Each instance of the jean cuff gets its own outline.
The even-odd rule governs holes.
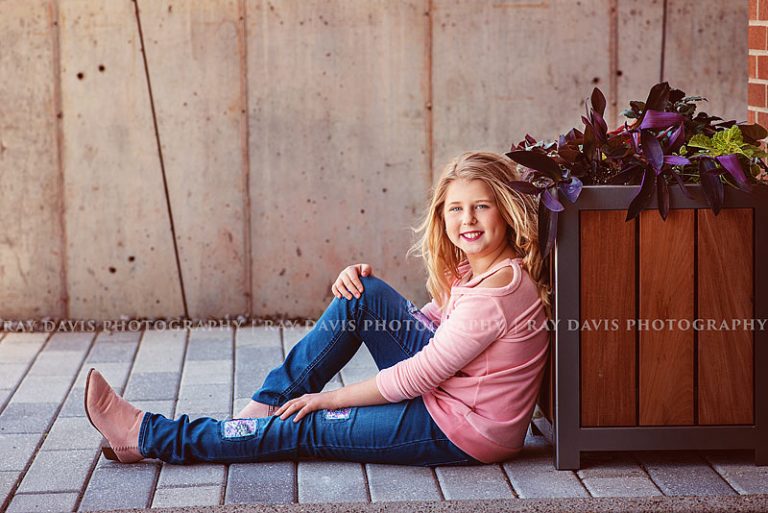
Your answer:
[[[145,412],[142,420],[139,434],[138,445],[138,449],[140,453],[143,457],[148,458],[148,452],[144,447],[147,442],[147,435],[148,425],[152,414],[149,412]]]

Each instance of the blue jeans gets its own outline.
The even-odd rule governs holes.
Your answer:
[[[313,459],[319,458],[360,462],[426,466],[483,464],[454,445],[432,419],[421,397],[395,403],[313,411],[298,422],[293,421],[295,414],[283,421],[276,416],[253,419],[221,419],[201,418],[190,422],[186,414],[172,421],[158,414],[146,414],[142,423],[139,440],[140,450],[145,457],[156,458],[175,464],[182,464],[200,461],[226,463]],[[416,354],[428,343],[436,327],[418,308],[378,277],[360,277],[365,290],[358,299],[334,298],[317,323],[291,350],[282,365],[270,371],[261,388],[253,396],[254,401],[277,406],[303,394],[319,392],[365,343],[379,369],[387,368]]]

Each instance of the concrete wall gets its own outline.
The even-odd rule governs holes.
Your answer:
[[[0,0],[0,293],[0,319],[60,317],[99,319],[188,315],[197,318],[244,313],[260,316],[318,317],[331,299],[330,286],[344,266],[361,261],[418,304],[427,299],[421,263],[404,257],[433,179],[450,157],[469,148],[503,152],[527,133],[550,138],[580,123],[584,99],[597,84],[609,98],[608,122],[614,126],[629,99],[644,99],[650,86],[662,78],[692,94],[709,96],[708,112],[744,120],[747,107],[747,0],[470,0],[187,0]]]

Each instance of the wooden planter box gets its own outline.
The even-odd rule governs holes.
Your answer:
[[[754,449],[756,465],[768,465],[768,326],[726,331],[712,328],[735,327],[733,319],[768,319],[768,199],[764,193],[750,195],[726,186],[724,207],[716,217],[706,204],[700,185],[688,185],[693,201],[672,186],[668,219],[662,222],[654,201],[638,218],[625,223],[626,209],[640,186],[585,186],[576,205],[566,203],[558,222],[558,240],[550,262],[554,289],[554,317],[558,325],[552,333],[551,365],[544,381],[534,425],[555,444],[554,464],[557,469],[579,469],[580,451]]]

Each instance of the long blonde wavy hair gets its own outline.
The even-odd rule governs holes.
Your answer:
[[[421,236],[408,250],[407,255],[415,254],[423,259],[428,275],[426,288],[442,309],[449,296],[452,280],[460,277],[458,267],[466,258],[464,252],[452,243],[446,233],[443,209],[449,184],[456,180],[481,180],[490,187],[500,213],[508,226],[507,231],[510,245],[522,259],[523,267],[536,284],[548,318],[551,319],[551,310],[549,276],[538,247],[538,198],[518,192],[508,186],[508,182],[521,179],[516,164],[508,158],[491,152],[466,152],[451,160],[444,168],[437,182],[431,190],[431,201],[420,225],[410,228]]]

